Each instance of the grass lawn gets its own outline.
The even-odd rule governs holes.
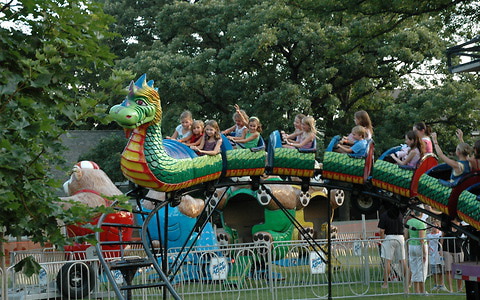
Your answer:
[[[271,300],[327,299],[329,278],[327,274],[323,272],[313,273],[308,263],[308,249],[296,249],[292,247],[292,252],[286,255],[284,260],[279,260],[269,266],[254,255],[237,255],[230,266],[228,280],[213,281],[208,279],[208,271],[203,264],[187,264],[179,274],[174,287],[184,300]],[[389,284],[388,290],[381,288],[383,281],[383,265],[378,253],[378,246],[376,242],[367,243],[360,254],[354,253],[354,245],[348,242],[344,242],[333,249],[332,266],[331,290],[333,299],[368,299],[372,300],[383,299],[393,300],[398,299],[417,299],[425,295],[403,295],[402,271],[397,269]],[[463,294],[439,294],[432,292],[427,296],[431,299],[459,300],[467,297]],[[426,283],[426,288],[429,292],[434,285],[433,279],[430,275]],[[158,290],[148,294],[154,299]]]
[[[358,297],[354,299],[363,299],[372,298],[375,300],[396,300],[413,299],[417,299],[420,297],[425,297],[422,295],[387,295],[383,296],[379,296],[371,297],[373,296],[363,297]],[[466,295],[440,295],[430,294],[426,296],[428,297],[433,300],[433,299],[438,300],[436,299],[443,300],[462,300],[466,299]]]

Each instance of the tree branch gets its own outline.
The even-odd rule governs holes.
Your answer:
[[[5,5],[0,8],[0,13],[4,12],[4,11],[10,7],[11,7],[11,5],[14,0],[9,0],[11,1],[5,4]]]

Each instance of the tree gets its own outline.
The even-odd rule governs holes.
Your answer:
[[[353,125],[353,113],[358,110],[367,110],[374,124],[377,154],[403,141],[404,133],[418,121],[425,121],[445,136],[451,136],[449,144],[453,144],[453,127],[460,126],[467,129],[480,127],[478,112],[473,110],[480,97],[479,84],[471,75],[451,76],[446,68],[445,49],[457,43],[458,35],[471,39],[478,22],[478,9],[475,2],[464,0],[415,1],[299,0],[289,1],[259,0],[215,0],[154,2],[156,15],[143,15],[153,12],[141,6],[130,6],[138,11],[128,15],[139,15],[132,23],[141,27],[148,24],[148,32],[141,41],[131,26],[132,20],[121,18],[126,2],[107,1],[110,12],[117,16],[117,28],[131,28],[122,32],[123,40],[135,41],[127,46],[137,52],[119,53],[117,65],[133,71],[138,76],[146,72],[159,89],[163,107],[163,124],[164,136],[170,134],[178,123],[178,117],[182,110],[189,109],[197,119],[216,119],[222,128],[230,127],[233,104],[237,103],[251,115],[259,116],[266,134],[278,129],[291,129],[293,116],[299,112],[313,115],[317,120],[317,126],[328,140],[334,135],[348,133]],[[459,112],[462,118],[452,118]],[[318,148],[323,149],[321,140]],[[152,44],[146,42],[150,37]]]
[[[25,0],[21,2],[9,1],[0,6],[0,41],[2,50],[0,54],[0,166],[0,227],[2,231],[0,243],[5,241],[3,235],[10,235],[15,237],[26,236],[34,242],[43,244],[49,242],[61,246],[68,242],[57,224],[57,220],[70,224],[85,220],[92,212],[80,206],[64,212],[57,203],[56,191],[61,184],[53,179],[52,168],[63,164],[62,147],[59,137],[68,129],[81,124],[87,118],[96,118],[98,122],[103,121],[106,109],[101,104],[109,98],[108,92],[119,90],[119,82],[125,86],[125,71],[113,72],[110,78],[97,78],[95,86],[81,80],[91,74],[97,74],[113,65],[113,56],[102,42],[112,36],[107,30],[112,18],[104,13],[98,4],[82,1],[47,0],[43,1]]]
[[[292,117],[299,112],[311,114],[318,120],[318,125],[328,137],[340,132],[347,133],[353,125],[352,116],[355,110],[364,109],[370,112],[375,121],[390,122],[383,117],[384,109],[396,103],[389,92],[396,88],[409,89],[410,75],[430,61],[436,59],[441,61],[432,72],[445,75],[444,51],[453,40],[452,25],[475,23],[478,14],[471,1],[457,1],[445,0],[421,3],[414,1],[385,2],[375,0],[365,1],[298,0],[294,1],[258,1],[244,0],[228,1],[208,0],[194,3],[179,1],[163,4],[154,19],[155,27],[150,26],[149,36],[156,41],[151,45],[137,43],[137,56],[120,57],[119,66],[134,70],[136,74],[148,73],[149,77],[156,80],[165,109],[164,126],[166,132],[171,132],[181,111],[189,107],[197,118],[213,118],[219,120],[222,127],[230,126],[233,103],[239,103],[251,115],[258,115],[266,127],[265,132],[290,126]],[[452,81],[453,77],[445,77],[446,82]],[[419,120],[428,116],[417,116]]]
[[[476,103],[480,103],[480,96],[478,92],[479,85],[473,80],[469,83],[466,77],[464,82],[452,81],[434,89],[420,90],[410,89],[405,91],[392,103],[385,107],[383,116],[379,116],[380,124],[384,124],[375,131],[382,141],[382,145],[379,149],[381,152],[391,146],[404,142],[404,136],[407,131],[412,129],[413,124],[420,121],[424,121],[432,130],[437,132],[442,148],[448,152],[454,153],[458,140],[455,135],[455,131],[458,127],[466,133],[466,142],[473,142],[467,134],[479,128],[480,111],[476,107]]]
[[[155,21],[158,11],[167,3],[173,2],[170,0],[122,0],[118,1],[114,0],[99,0],[98,2],[102,3],[105,13],[116,17],[116,21],[110,25],[110,30],[118,34],[108,43],[112,52],[120,58],[130,57],[134,57],[140,48],[144,50],[150,49],[157,38],[155,35]]]

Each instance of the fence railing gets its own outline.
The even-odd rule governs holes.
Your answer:
[[[457,292],[463,288],[463,281],[453,279],[452,268],[452,263],[464,262],[463,246],[464,246],[462,238],[448,237],[428,237],[424,239],[427,249],[427,255],[424,260],[423,256],[421,256],[427,265],[427,279],[425,283],[426,292],[440,293]],[[409,245],[414,244],[420,244],[421,238],[410,238],[405,241],[405,246],[407,250],[407,261],[409,258]]]
[[[327,261],[328,246],[325,240],[317,240],[314,244],[303,241],[293,241],[280,243],[248,244],[240,244],[212,247],[192,248],[187,255],[185,252],[179,254],[179,249],[170,249],[168,253],[168,274],[176,289],[183,299],[309,299],[327,298],[331,292],[332,298],[342,298],[396,294],[404,293],[405,280],[402,266],[397,260],[393,259],[388,280],[388,288],[382,288],[385,262],[380,255],[381,239],[356,239],[352,236],[344,236],[339,240],[331,240],[331,281]],[[8,287],[8,299],[47,299],[61,296],[60,287],[64,298],[103,299],[112,299],[116,298],[103,270],[95,257],[90,253],[69,253],[48,249],[43,251],[21,251],[12,253],[11,261],[15,263],[27,256],[31,255],[43,266],[40,274],[29,277],[11,267],[6,272]],[[132,290],[132,299],[164,299],[165,295],[163,289]],[[158,276],[150,266],[138,269],[133,282],[145,283],[158,281]],[[433,275],[429,274],[426,283],[427,291],[431,292],[436,283]],[[123,279],[121,273],[117,272],[114,277],[121,283]],[[138,253],[130,249],[126,254],[135,257]],[[433,293],[447,293],[444,291],[433,291]],[[447,282],[446,275],[443,275],[443,281]]]

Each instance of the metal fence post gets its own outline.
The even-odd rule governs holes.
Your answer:
[[[272,257],[275,245],[275,244],[272,243],[271,247],[268,247],[267,254],[268,277],[268,280],[270,289],[272,296],[272,300],[273,300],[276,298],[274,286],[273,269],[273,261]]]

